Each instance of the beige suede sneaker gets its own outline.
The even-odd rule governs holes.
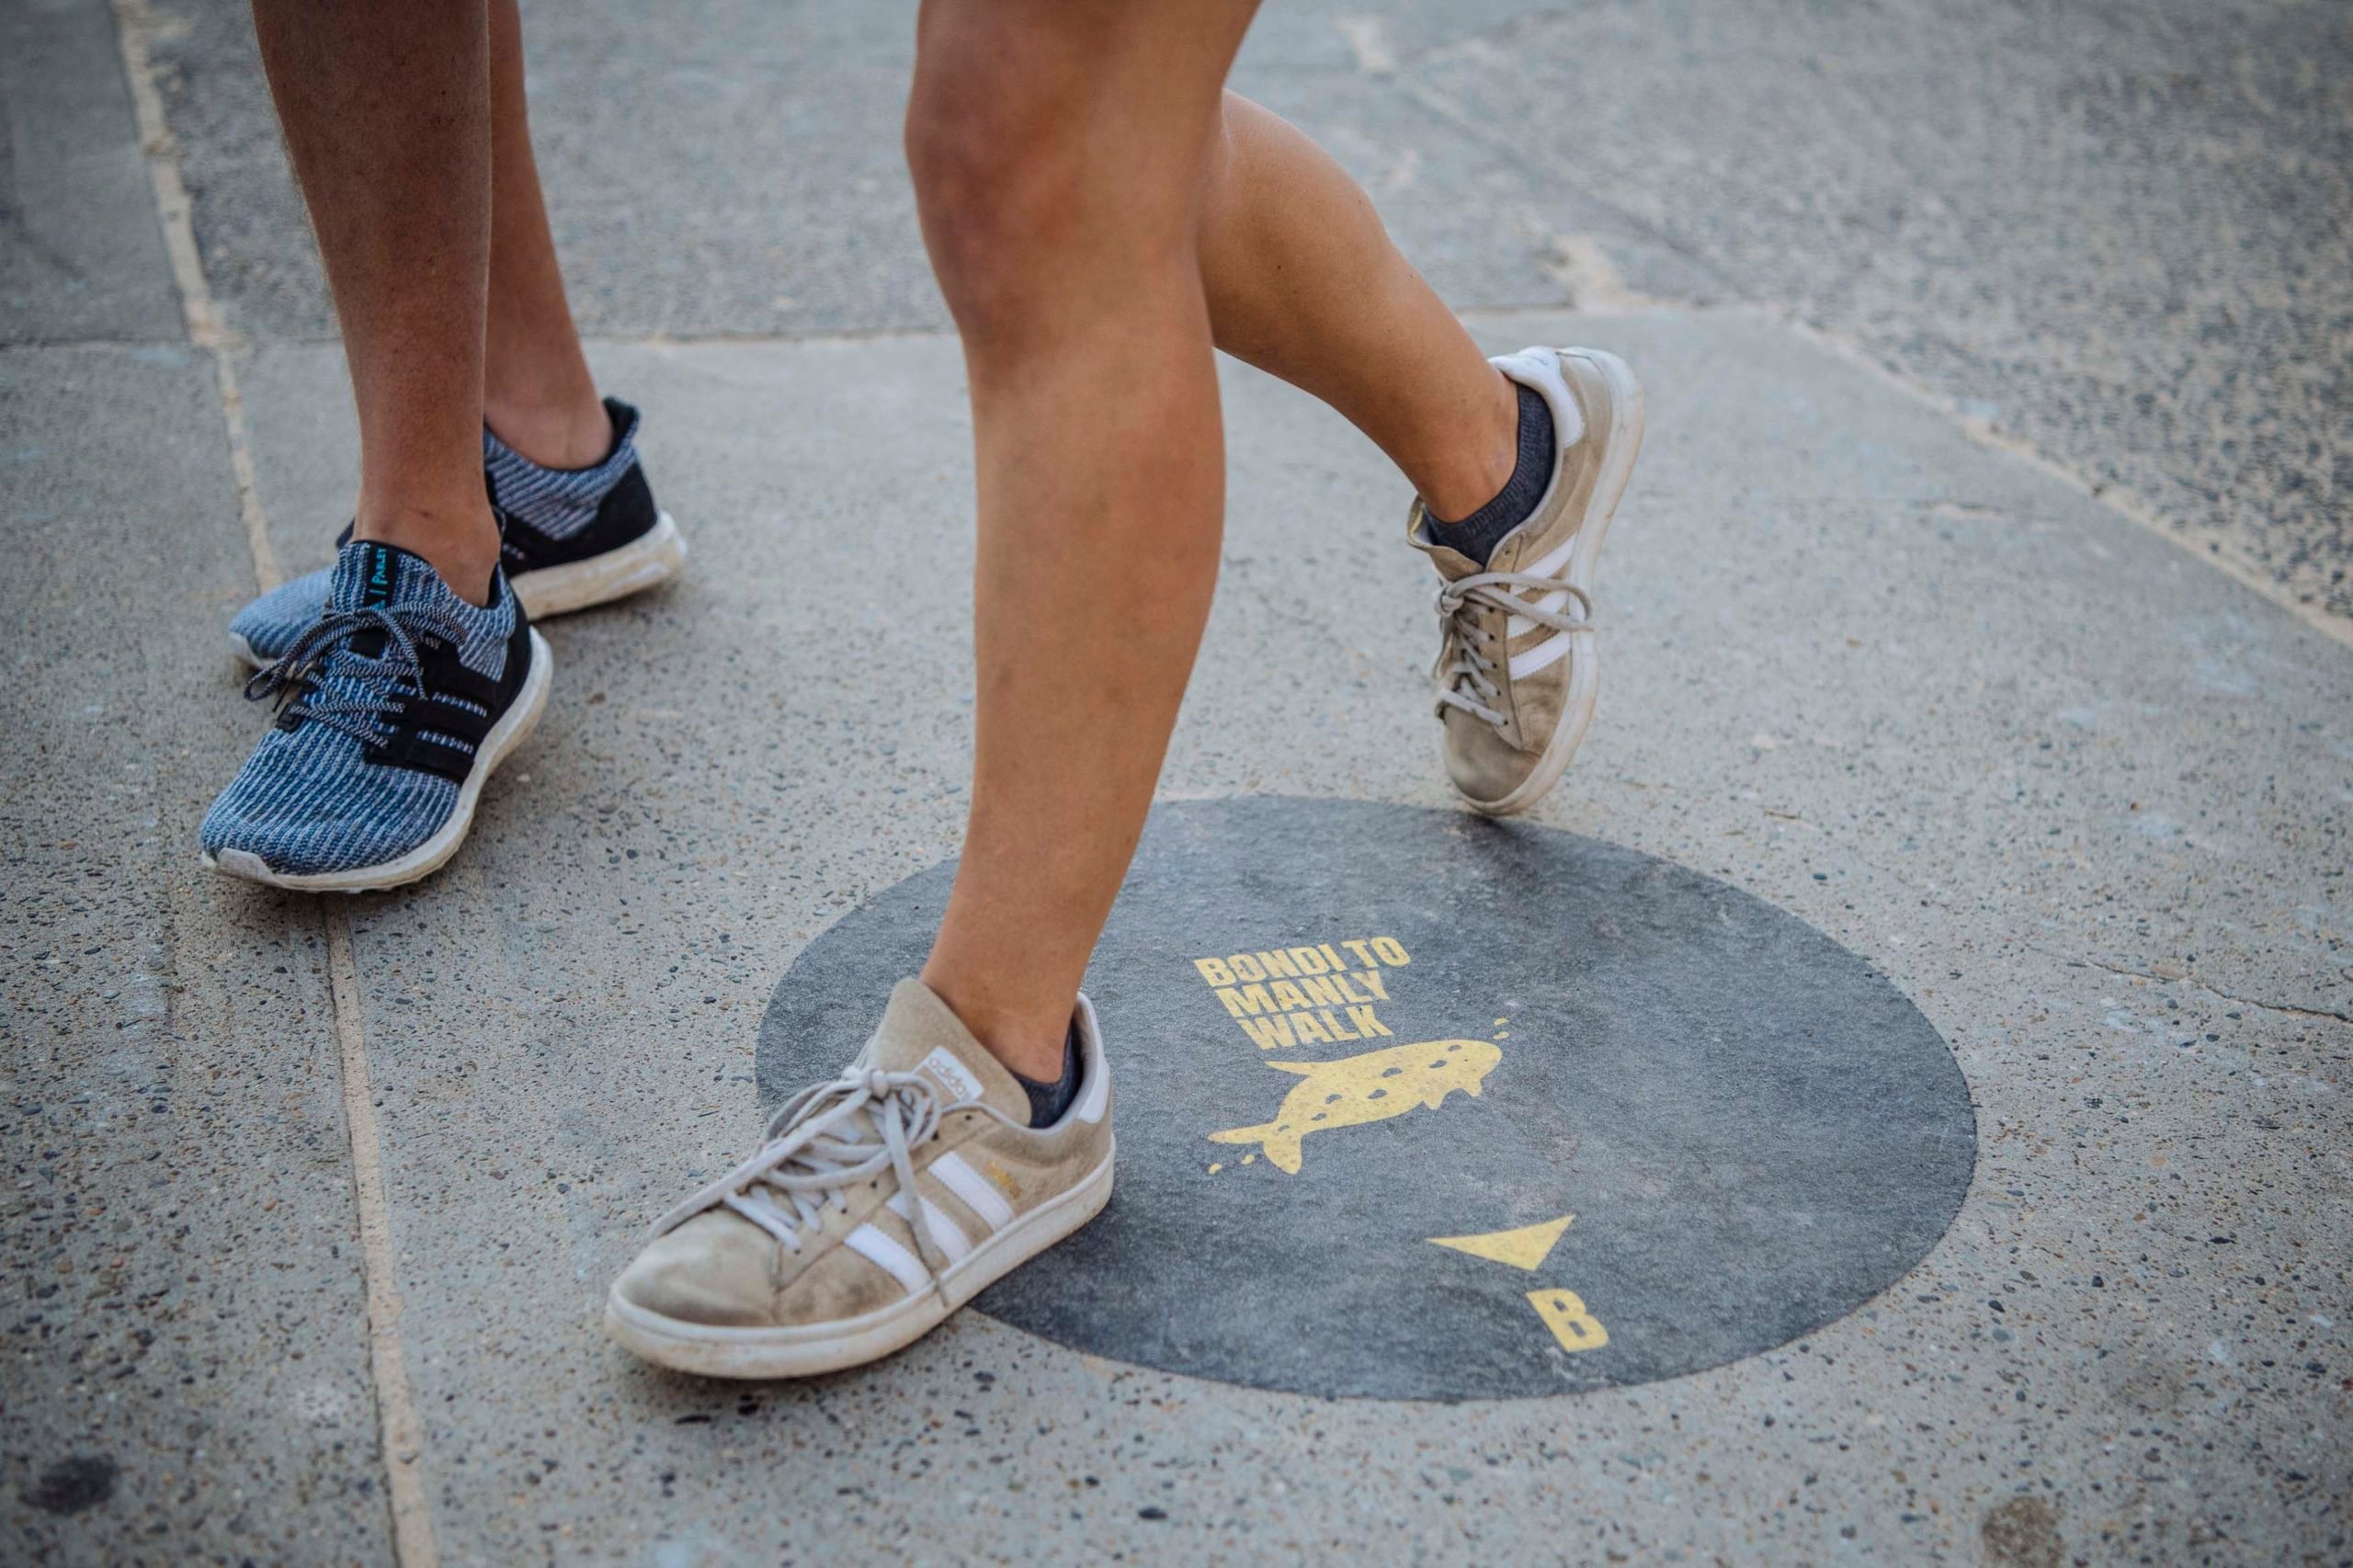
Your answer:
[[[1532,515],[1499,542],[1485,566],[1432,540],[1421,502],[1409,514],[1409,541],[1428,554],[1446,583],[1438,598],[1443,643],[1434,670],[1446,765],[1452,783],[1470,806],[1495,816],[1525,811],[1558,782],[1591,721],[1597,687],[1597,653],[1591,597],[1597,554],[1639,451],[1643,430],[1643,395],[1629,367],[1613,355],[1595,349],[1532,347],[1492,361],[1506,377],[1544,395],[1553,417],[1557,455],[1552,482]]]
[[[610,1287],[606,1318],[612,1334],[632,1353],[665,1367],[713,1377],[764,1379],[811,1375],[861,1365],[906,1346],[995,1279],[1082,1227],[1105,1207],[1112,1188],[1113,1144],[1108,1069],[1092,1006],[1082,995],[1075,1010],[1082,1071],[1077,1096],[1055,1126],[1029,1129],[1027,1093],[935,993],[913,979],[899,983],[870,1042],[840,1077],[799,1092],[778,1111],[757,1153],[663,1217],[650,1243]]]

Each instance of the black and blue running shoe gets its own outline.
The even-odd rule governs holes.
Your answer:
[[[546,469],[514,451],[485,426],[483,437],[485,481],[494,507],[502,514],[502,563],[509,585],[534,622],[625,597],[675,577],[688,551],[672,517],[656,505],[637,454],[640,413],[618,399],[606,399],[613,433],[612,449],[599,464],[578,470]],[[233,649],[244,662],[257,668],[278,660],[320,614],[327,602],[330,567],[297,577],[253,601],[233,619],[229,631]],[[336,542],[347,547],[352,535],[347,526]]]
[[[546,708],[551,659],[502,570],[494,576],[492,604],[480,608],[457,597],[426,561],[395,546],[360,540],[345,545],[328,574],[323,609],[249,685],[248,697],[279,699],[277,722],[203,820],[199,835],[206,864],[227,874],[294,890],[356,892],[396,886],[428,875],[453,856],[471,825],[482,788],[497,765],[527,737]]]

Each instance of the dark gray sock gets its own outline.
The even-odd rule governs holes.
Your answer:
[[[1498,495],[1467,517],[1451,523],[1429,515],[1427,521],[1431,539],[1485,566],[1501,540],[1532,514],[1549,484],[1554,467],[1554,425],[1549,405],[1540,392],[1523,385],[1518,387],[1518,451],[1515,470]]]
[[[1064,1057],[1060,1080],[1051,1084],[1039,1083],[1017,1073],[1013,1074],[1029,1097],[1031,1128],[1045,1128],[1059,1120],[1074,1099],[1080,1084],[1082,1057],[1074,1022],[1066,1038]]]

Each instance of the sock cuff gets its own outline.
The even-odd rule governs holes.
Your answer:
[[[593,523],[604,497],[638,462],[635,440],[640,423],[639,411],[616,398],[603,400],[613,433],[611,451],[597,463],[583,469],[559,470],[541,466],[511,449],[485,425],[483,435],[484,467],[495,506],[551,539],[563,539]]]
[[[1515,382],[1518,398],[1518,452],[1514,472],[1495,497],[1463,519],[1449,522],[1431,516],[1427,519],[1432,539],[1484,565],[1503,539],[1533,514],[1551,483],[1556,461],[1556,429],[1551,406],[1540,391]]]
[[[1084,1068],[1084,1052],[1079,1038],[1077,1025],[1074,1019],[1066,1036],[1064,1059],[1058,1082],[1040,1083],[1016,1072],[1011,1074],[1027,1094],[1030,1107],[1030,1126],[1048,1127],[1058,1121],[1076,1098]]]

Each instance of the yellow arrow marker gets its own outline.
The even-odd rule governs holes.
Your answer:
[[[1541,1265],[1575,1216],[1567,1214],[1555,1220],[1515,1229],[1482,1234],[1427,1239],[1432,1244],[1530,1272]]]

